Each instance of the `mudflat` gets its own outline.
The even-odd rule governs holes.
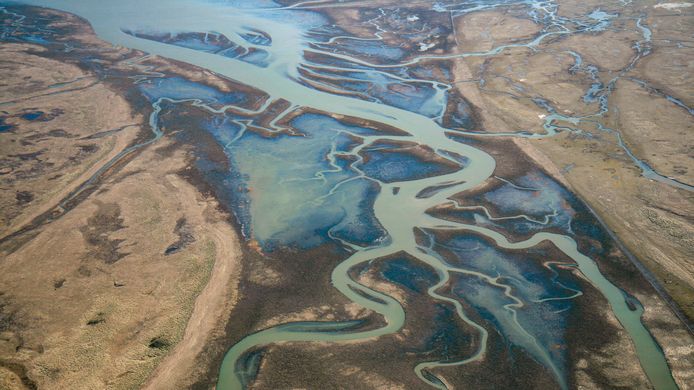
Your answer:
[[[388,0],[343,2],[326,1],[210,2],[187,0],[95,4],[76,0],[29,0],[0,7],[0,387],[14,389],[403,388],[625,388],[686,389],[694,379],[694,308],[692,130],[691,12],[689,3],[540,1],[404,2]]]

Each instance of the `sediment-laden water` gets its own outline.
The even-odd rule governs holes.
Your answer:
[[[108,42],[201,67],[266,93],[254,110],[249,93],[222,93],[208,86],[146,72],[133,81],[152,104],[151,126],[155,138],[135,147],[146,146],[160,138],[159,112],[188,104],[211,114],[204,126],[223,148],[233,169],[221,181],[244,190],[226,197],[247,239],[256,241],[267,253],[287,245],[306,250],[329,242],[349,254],[332,272],[332,285],[349,300],[382,316],[386,325],[360,330],[360,321],[288,322],[247,335],[229,349],[220,369],[218,389],[240,389],[255,379],[258,348],[281,342],[340,342],[372,339],[400,331],[409,313],[396,298],[356,282],[349,271],[381,259],[404,255],[434,270],[426,289],[419,291],[434,302],[446,305],[475,333],[480,345],[472,354],[419,362],[413,370],[423,382],[435,388],[446,388],[445,380],[433,373],[439,367],[461,366],[485,359],[490,326],[546,369],[561,388],[569,387],[569,369],[564,352],[552,346],[566,345],[564,334],[574,300],[583,294],[573,274],[559,269],[575,268],[600,293],[633,342],[644,371],[656,389],[676,388],[660,348],[641,322],[642,306],[600,273],[593,254],[580,252],[575,237],[576,198],[539,170],[511,180],[495,176],[496,160],[466,136],[545,138],[603,114],[616,79],[602,84],[577,52],[574,71],[592,74],[595,81],[584,96],[585,103],[600,101],[600,112],[582,117],[559,115],[549,103],[538,98],[537,105],[546,108],[545,133],[481,134],[464,128],[471,118],[463,105],[451,111],[452,78],[444,66],[432,73],[438,61],[473,56],[491,56],[513,47],[535,48],[550,36],[601,31],[615,16],[596,10],[577,21],[558,17],[554,3],[545,1],[436,3],[431,10],[456,15],[515,4],[527,7],[528,17],[544,29],[529,41],[500,46],[484,52],[413,56],[405,49],[386,45],[381,36],[388,30],[382,20],[398,10],[376,9],[366,23],[375,27],[374,37],[354,37],[341,30],[318,11],[303,9],[301,4],[283,8],[271,2],[143,1],[94,2],[29,0],[25,3],[63,9],[88,19],[99,36]],[[383,274],[390,282],[406,285],[415,266],[411,261],[390,262]],[[527,261],[526,252],[548,242],[563,255],[560,261]],[[692,186],[661,176],[620,143],[646,176],[690,191]],[[490,182],[497,183],[473,205],[463,205],[451,200]],[[647,54],[650,32],[640,19],[638,26],[643,35],[634,63]],[[430,211],[445,205],[461,218],[443,218]],[[273,106],[276,112],[262,127],[253,121],[254,116],[266,115]],[[404,14],[402,20],[415,24],[418,19]],[[620,138],[618,131],[602,128]]]

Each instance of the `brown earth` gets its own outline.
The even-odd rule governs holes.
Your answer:
[[[147,122],[149,108],[131,104],[122,94],[122,86],[112,82],[96,82],[96,75],[35,45],[4,44],[0,49],[0,72],[4,85],[1,97],[12,128],[4,134],[0,149],[4,157],[0,191],[1,218],[0,295],[0,388],[131,389],[145,385],[151,388],[180,388],[206,374],[210,362],[203,349],[223,333],[235,302],[236,286],[241,271],[239,241],[228,217],[215,199],[188,182],[189,151],[164,137],[156,143],[126,156],[103,174],[94,174],[122,150],[151,137]],[[74,27],[74,38],[99,51],[105,63],[115,60],[114,68],[126,72],[146,70],[122,59],[132,54],[99,41],[79,18],[60,14],[64,24]],[[90,178],[95,178],[91,189],[61,208],[59,203]],[[167,70],[196,77],[194,71],[167,64]],[[22,119],[21,114],[38,111],[45,113],[35,120]]]
[[[547,112],[531,102],[531,97],[544,97],[561,113],[585,115],[599,111],[596,104],[585,104],[580,98],[591,82],[584,75],[569,73],[574,60],[564,50],[572,50],[582,54],[585,63],[598,65],[600,78],[604,83],[617,76],[636,54],[632,47],[641,37],[629,12],[648,12],[647,23],[653,32],[653,52],[641,60],[631,72],[617,82],[610,97],[609,112],[596,121],[621,133],[626,143],[637,156],[665,175],[692,184],[692,118],[690,113],[665,99],[665,92],[691,105],[691,76],[685,59],[692,48],[675,46],[677,40],[687,40],[680,32],[691,24],[691,11],[682,11],[676,15],[652,8],[652,4],[644,4],[633,10],[625,7],[621,12],[625,19],[614,22],[618,29],[595,34],[575,35],[568,39],[549,39],[536,50],[511,49],[494,56],[481,58],[471,57],[454,61],[454,70],[459,90],[474,107],[481,120],[479,131],[508,132],[526,131],[542,133],[543,115]],[[565,132],[553,137],[537,140],[518,139],[515,143],[556,178],[578,194],[605,222],[630,251],[648,268],[690,321],[694,320],[694,223],[691,217],[694,207],[694,195],[690,192],[644,178],[640,170],[618,145],[615,135],[599,130],[595,125],[581,124],[582,134]],[[692,336],[675,325],[678,321],[668,306],[656,297],[638,296],[647,308],[644,320],[664,350],[675,377],[682,387],[691,382],[691,362],[694,355]],[[582,4],[562,2],[559,13],[574,15],[597,8],[597,4]],[[461,32],[465,23],[461,18],[458,25],[458,42],[464,48],[469,36]],[[632,80],[628,76],[646,82],[650,89]],[[601,366],[599,361],[580,363]],[[585,386],[594,387],[584,375]],[[506,17],[500,13],[493,16],[494,20]],[[470,80],[485,80],[484,85]],[[576,128],[571,123],[559,123]]]
[[[582,124],[580,130],[589,136],[566,133],[540,140],[520,141],[531,154],[543,155],[555,163],[553,170],[599,213],[633,253],[651,269],[690,318],[694,318],[694,268],[691,263],[694,231],[688,211],[694,209],[692,194],[642,177],[640,171],[617,144],[616,136]],[[556,50],[569,48],[579,52],[589,64],[592,57],[600,58],[599,68],[608,70],[609,78],[635,54],[630,50],[616,50],[613,45],[631,47],[640,36],[627,32],[617,33],[610,31],[598,34],[574,36],[570,39],[550,41],[536,53],[526,49],[514,49],[485,59],[471,58],[454,61],[456,78],[462,81],[483,78],[487,81],[483,89],[476,83],[457,83],[462,93],[477,109],[484,130],[492,132],[510,132],[524,130],[542,134],[542,115],[547,113],[529,100],[534,96],[543,96],[561,112],[582,114],[597,111],[596,104],[584,105],[578,93],[588,88],[585,76],[569,74],[572,59]],[[691,114],[626,77],[618,81],[610,98],[610,111],[598,121],[621,133],[626,143],[638,157],[646,161],[661,173],[689,183],[693,182],[691,143]],[[659,61],[662,40],[678,38],[670,29],[660,35],[663,27],[654,27],[653,53],[638,63],[633,73],[641,79],[650,74],[654,61]],[[661,70],[655,79],[645,81],[657,87],[674,84],[673,91],[683,91],[683,72],[675,60],[674,69]],[[659,11],[649,15],[650,25],[667,26],[687,20],[687,15],[657,17]],[[624,28],[636,29],[633,21],[625,21]],[[513,89],[514,84],[524,87],[523,92]],[[674,96],[687,102],[687,94]],[[504,69],[515,70],[509,74]],[[466,39],[461,33],[459,40]]]

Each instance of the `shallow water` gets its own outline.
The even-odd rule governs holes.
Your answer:
[[[263,91],[270,97],[258,114],[279,98],[291,103],[265,130],[270,136],[251,131],[248,110],[242,115],[225,112],[249,101],[243,93],[227,94],[181,79],[141,76],[138,86],[154,107],[150,121],[154,138],[140,148],[162,136],[158,116],[164,105],[191,104],[209,111],[213,118],[204,126],[224,148],[234,173],[219,179],[229,188],[245,189],[228,197],[247,239],[255,239],[267,253],[287,245],[307,249],[331,242],[352,253],[332,271],[332,285],[350,300],[383,316],[387,324],[379,328],[359,331],[359,321],[285,323],[248,335],[229,349],[220,369],[218,389],[240,389],[252,381],[259,360],[258,349],[273,343],[299,341],[344,342],[393,334],[403,327],[407,313],[396,299],[355,282],[349,275],[350,268],[399,253],[411,256],[435,272],[435,280],[429,274],[419,292],[444,305],[479,334],[480,346],[472,356],[447,356],[418,364],[414,370],[421,380],[438,389],[446,386],[431,370],[443,366],[460,366],[485,358],[489,324],[548,370],[562,389],[569,385],[565,356],[549,346],[562,344],[572,300],[582,294],[570,275],[552,268],[534,268],[523,253],[543,242],[551,242],[608,301],[613,312],[633,341],[644,370],[657,389],[676,388],[660,349],[639,319],[643,310],[638,302],[627,304],[626,295],[600,272],[594,259],[579,251],[570,225],[575,211],[565,203],[571,197],[557,183],[539,173],[532,173],[516,182],[508,182],[485,194],[482,200],[503,216],[493,215],[485,206],[470,224],[440,219],[426,213],[433,207],[452,203],[449,198],[493,179],[496,160],[467,140],[448,137],[441,122],[451,86],[432,79],[418,65],[425,59],[494,55],[510,47],[535,47],[550,35],[603,30],[614,16],[597,10],[572,23],[558,20],[550,3],[523,1],[535,21],[549,28],[528,42],[497,47],[487,52],[437,56],[426,55],[403,61],[401,49],[384,47],[377,32],[372,40],[353,40],[339,32],[341,39],[324,39],[329,22],[320,14],[296,8],[278,9],[268,2],[262,11],[242,4],[188,0],[96,2],[69,0],[30,0],[25,2],[69,11],[88,19],[102,40],[195,65]],[[392,134],[341,122],[325,114],[303,114],[292,119],[290,128],[302,136],[282,131],[277,122],[299,106],[366,120],[398,128],[403,134]],[[414,154],[392,146],[405,142],[424,147],[446,164],[422,161]],[[559,131],[553,120],[573,124],[586,119],[559,115],[547,104],[546,137]],[[508,2],[475,2],[438,8],[459,13],[502,6]],[[384,275],[393,282],[407,284],[401,277],[414,268],[404,263]],[[460,302],[465,301],[483,316],[485,323],[474,322]],[[586,102],[596,100],[605,86],[594,84],[585,96]],[[440,243],[432,232],[456,232],[457,239]],[[429,246],[416,241],[416,231],[428,232]],[[461,261],[455,262],[440,253],[444,246]],[[521,231],[528,239],[512,242],[508,237]],[[315,83],[321,83],[342,94],[322,92]],[[383,32],[378,12],[370,22]],[[305,53],[317,54],[319,59],[306,60]],[[373,63],[355,56],[375,56]],[[28,34],[27,41],[47,40]],[[582,66],[578,55],[576,69]]]

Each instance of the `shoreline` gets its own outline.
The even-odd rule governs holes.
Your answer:
[[[196,372],[195,364],[206,345],[217,337],[222,332],[230,318],[228,314],[237,303],[237,299],[240,268],[239,261],[242,255],[241,244],[234,229],[223,221],[217,221],[210,227],[213,231],[215,246],[215,263],[208,281],[203,290],[195,300],[194,308],[185,328],[183,339],[178,342],[174,348],[156,367],[142,387],[144,389],[173,389],[180,388],[181,383],[190,382],[189,372]],[[177,181],[182,179],[173,177],[169,180]],[[179,184],[173,183],[175,187],[181,189]]]
[[[178,269],[160,268],[160,272],[168,272],[172,281],[186,274],[193,278],[180,287],[180,292],[170,296],[164,295],[154,308],[155,312],[146,314],[139,322],[156,320],[140,334],[140,329],[133,333],[130,327],[116,333],[128,338],[128,345],[132,346],[132,338],[150,337],[152,341],[161,337],[162,348],[145,345],[129,348],[123,349],[125,345],[108,345],[110,338],[90,342],[96,346],[106,343],[104,351],[110,357],[93,359],[90,364],[100,365],[114,359],[112,370],[117,370],[125,363],[120,359],[127,358],[133,368],[118,375],[106,375],[101,386],[118,387],[117,383],[138,382],[148,388],[177,388],[184,382],[192,383],[199,379],[194,373],[200,376],[208,375],[207,369],[200,371],[199,363],[210,364],[202,354],[207,347],[223,334],[236,300],[233,296],[238,293],[238,285],[241,267],[242,245],[230,216],[216,201],[205,194],[206,189],[195,185],[195,181],[182,171],[190,161],[191,150],[184,153],[176,152],[167,158],[162,179],[142,175],[140,165],[161,154],[157,151],[173,143],[167,142],[150,143],[151,133],[147,120],[152,114],[152,108],[125,97],[131,82],[127,77],[124,81],[116,79],[104,80],[106,89],[125,102],[135,119],[114,132],[104,132],[112,127],[94,129],[87,123],[82,130],[93,132],[79,139],[116,140],[112,149],[73,179],[70,184],[42,202],[37,210],[13,220],[2,239],[3,249],[9,251],[8,258],[0,266],[29,261],[33,256],[20,254],[40,250],[32,241],[44,241],[67,221],[72,221],[79,236],[79,218],[85,218],[92,204],[105,204],[99,199],[110,198],[108,194],[132,184],[131,175],[140,176],[140,189],[147,198],[132,198],[122,205],[115,204],[118,211],[128,214],[134,206],[131,200],[138,202],[152,197],[161,199],[154,203],[164,203],[165,197],[172,197],[161,191],[168,186],[176,201],[185,206],[177,209],[184,212],[186,225],[195,219],[193,244],[184,243],[182,254],[171,254],[170,258],[183,259],[193,256],[190,260],[203,261],[207,239],[213,245],[212,262],[207,276],[201,280],[206,268],[192,269],[183,262]],[[100,51],[97,58],[116,68],[139,52],[132,50],[125,52],[99,39],[87,21],[75,15],[49,8],[24,6],[31,18],[42,15],[61,16],[61,39],[77,39],[84,43],[81,51]],[[113,294],[107,299],[117,299],[125,291],[133,291],[142,288],[140,301],[145,305],[150,289],[147,285],[157,281],[137,272],[137,264],[143,256],[126,255],[121,261],[116,246],[114,265],[95,266],[106,274],[98,278],[114,278],[110,286],[114,291],[101,287],[97,294]],[[7,381],[9,371],[19,375],[26,386],[60,386],[67,378],[61,378],[59,383],[35,372],[37,363],[31,355],[7,355],[2,349],[0,372]],[[9,334],[17,334],[26,341],[23,350],[38,342],[46,345],[47,351],[58,350],[61,341],[40,340],[50,336],[50,331],[44,336],[33,333],[18,323],[11,326]],[[133,326],[119,323],[141,315],[134,307],[121,315],[120,319],[101,313],[93,326],[103,327],[101,323],[114,324],[106,326]],[[67,53],[50,54],[56,49],[49,47],[32,55],[73,66],[79,58]],[[74,277],[70,275],[55,286],[56,294],[71,291],[80,284],[96,278]],[[166,65],[166,73],[183,75],[200,70],[165,59],[153,59]],[[13,288],[12,308],[20,313],[32,311],[29,305],[23,303],[28,297],[21,288]],[[187,307],[179,307],[175,312],[157,314],[157,305],[179,299]],[[89,307],[99,303],[89,297],[73,299],[72,311],[79,311],[81,306]],[[141,229],[145,221],[134,220],[118,228],[119,232]],[[169,237],[168,224],[161,223],[152,227],[164,241]],[[101,371],[90,371],[90,380],[76,387],[89,387],[103,375]],[[69,335],[92,331],[89,326],[74,324]],[[55,272],[66,273],[72,266],[67,264],[66,271],[44,270],[43,279]],[[180,325],[181,339],[169,347],[169,337],[174,339]],[[151,254],[149,261],[156,263],[165,259],[159,254]],[[78,99],[86,93],[81,90],[70,92],[72,99]],[[126,236],[130,246],[137,245],[137,236]],[[157,322],[160,315],[170,324],[162,328]],[[30,103],[50,101],[51,96],[33,99]],[[158,330],[172,336],[146,336]],[[54,260],[60,265],[63,250],[59,249]],[[188,309],[186,295],[195,291]],[[92,76],[91,69],[80,67],[79,71]],[[133,353],[144,353],[143,358],[130,359]],[[85,244],[72,244],[72,250],[80,250]],[[45,357],[41,357],[44,366],[54,364]],[[54,304],[55,309],[63,306],[60,297]],[[155,241],[149,251],[166,242]],[[83,263],[88,260],[79,255],[72,256]],[[1,294],[0,311],[7,302]],[[53,242],[43,244],[46,248],[61,244]],[[184,322],[180,322],[180,314],[189,313]],[[56,215],[56,198],[62,211]],[[74,321],[80,321],[85,314],[74,316]],[[197,292],[196,284],[204,280],[204,284]],[[140,69],[134,68],[129,71],[135,76]],[[63,321],[56,318],[45,326]],[[124,305],[133,306],[132,302],[125,300]],[[67,356],[64,362],[70,362],[72,358]],[[11,104],[20,105],[25,103],[19,101]],[[66,109],[64,116],[73,112]],[[132,149],[143,142],[143,147]],[[137,378],[143,374],[142,383]],[[77,198],[71,195],[79,191]],[[88,343],[81,348],[90,348]],[[181,143],[180,149],[187,150]],[[52,312],[48,318],[55,318]],[[152,362],[158,362],[149,369]],[[167,351],[163,356],[159,351]]]
[[[694,335],[694,323],[687,317],[673,297],[668,293],[664,287],[648,267],[644,265],[642,261],[638,259],[624,243],[621,239],[607,224],[599,213],[589,204],[588,200],[580,196],[580,194],[573,189],[571,185],[555,164],[529,141],[521,139],[514,139],[514,141],[526,154],[530,158],[534,160],[540,159],[545,164],[551,164],[552,169],[546,171],[553,177],[569,188],[575,195],[581,199],[594,218],[598,221],[604,230],[609,234],[611,238],[617,245],[620,250],[640,272],[658,294],[668,305],[673,314],[677,317],[688,330],[690,334]],[[540,165],[546,168],[547,165]]]
[[[196,291],[190,305],[181,311],[188,314],[182,325],[180,319],[174,333],[180,331],[180,338],[157,353],[156,362],[139,384],[145,389],[178,388],[184,383],[189,386],[202,387],[216,376],[220,366],[215,366],[220,350],[226,348],[220,341],[238,338],[238,327],[255,326],[252,321],[232,325],[231,311],[237,309],[242,313],[247,313],[238,308],[248,309],[248,302],[239,302],[239,295],[245,293],[256,294],[263,291],[252,288],[245,290],[246,276],[250,275],[246,267],[258,267],[272,259],[251,259],[248,254],[254,244],[244,242],[239,224],[233,212],[227,208],[213,185],[208,183],[204,173],[193,165],[194,159],[203,156],[196,151],[203,143],[192,145],[174,138],[181,129],[162,125],[163,143],[147,144],[128,157],[119,169],[106,169],[96,182],[98,186],[49,223],[37,225],[38,235],[60,223],[63,217],[73,218],[70,213],[79,215],[84,220],[91,221],[98,217],[100,210],[90,218],[85,208],[97,206],[101,210],[101,197],[109,198],[124,183],[133,183],[128,174],[138,177],[155,204],[166,200],[179,205],[177,211],[183,211],[184,226],[193,226],[195,244],[190,246],[196,251],[191,257],[199,263],[206,261],[210,242],[214,248],[213,261],[206,277],[201,279],[200,273],[195,273],[197,286],[189,287]],[[648,298],[649,304],[662,300],[691,336],[692,324],[652,271],[631,252],[617,233],[610,229],[603,217],[596,212],[596,208],[573,187],[567,177],[562,174],[557,165],[542,149],[525,140],[518,142],[514,139],[513,144],[522,151],[521,159],[527,158],[538,168],[559,182],[588,209],[589,219],[594,218],[628,261],[649,284],[644,290],[655,290],[657,295]],[[151,62],[165,66],[165,75],[176,75],[192,82],[206,84],[205,77],[214,78],[206,85],[224,85],[232,90],[238,83],[203,69],[161,57],[154,57]],[[126,241],[129,248],[137,247],[141,237],[124,235],[124,228],[135,229],[141,221],[136,218],[139,209],[132,205],[138,201],[127,193],[121,206],[124,214],[117,217],[114,225],[124,225],[102,234],[114,234],[115,253],[120,256],[118,240]],[[172,216],[159,216],[167,221],[158,233],[161,241],[156,241],[154,246],[168,243],[179,233],[179,240],[183,237],[179,231],[179,218],[174,229],[170,228]],[[133,112],[152,114],[152,109],[147,106],[147,101],[140,96],[137,102],[127,98]],[[160,278],[157,287],[148,291],[176,286],[176,279]],[[169,167],[154,167],[158,162],[168,159],[182,169],[171,171]],[[652,322],[645,327],[654,339],[653,325],[658,332],[663,332],[663,327]],[[614,271],[615,263],[606,265],[613,268],[605,274],[615,286]],[[149,134],[145,129],[149,115],[141,115],[142,132]],[[172,257],[166,258],[169,263],[171,258],[183,258],[176,247]],[[572,329],[572,336],[580,335],[584,329]],[[673,345],[664,345],[657,338],[660,349],[665,350]],[[124,89],[119,87],[112,90],[124,95]],[[14,233],[4,237],[0,241],[13,239]],[[40,8],[54,13],[64,13],[48,8]],[[191,124],[200,118],[192,114]],[[635,287],[632,283],[633,290],[644,291],[643,287]],[[224,163],[211,158],[213,165]],[[291,249],[282,256],[293,256]],[[159,113],[161,99],[155,103]],[[98,314],[96,318],[88,321],[102,321]],[[103,44],[92,32],[92,38]],[[90,25],[86,20],[79,18],[80,22]],[[205,150],[211,154],[220,152]],[[151,338],[150,349],[152,344],[156,338]],[[114,278],[114,286],[120,288],[117,284]],[[258,297],[251,297],[250,303]],[[349,118],[355,122],[359,118]],[[641,322],[646,325],[642,315]],[[670,364],[670,355],[666,355]],[[483,110],[476,107],[474,111]]]

